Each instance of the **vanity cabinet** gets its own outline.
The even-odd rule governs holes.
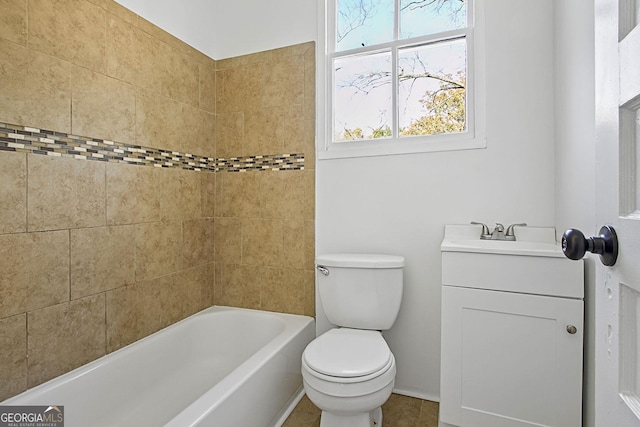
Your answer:
[[[443,264],[440,426],[479,427],[542,426],[581,427],[582,397],[583,324],[583,262],[573,263],[563,258],[553,240],[546,251],[516,251],[526,244],[498,246],[498,251],[483,251],[482,242],[478,248],[465,250],[446,245],[446,234],[442,249]]]

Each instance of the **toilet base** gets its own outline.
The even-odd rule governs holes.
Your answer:
[[[352,414],[338,414],[322,411],[321,418],[320,427],[382,427],[382,411],[381,406],[369,412]]]

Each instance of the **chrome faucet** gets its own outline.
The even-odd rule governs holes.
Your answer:
[[[491,234],[491,240],[506,240],[506,238],[504,230],[504,225],[500,223],[496,223],[496,225],[492,233]]]
[[[482,225],[482,231],[479,239],[486,240],[498,240],[515,241],[516,239],[514,232],[514,227],[519,226],[525,226],[528,224],[524,223],[513,224],[509,225],[505,233],[504,225],[500,223],[496,223],[494,230],[490,233],[489,228],[486,224],[478,222],[471,222],[471,224],[476,225]]]

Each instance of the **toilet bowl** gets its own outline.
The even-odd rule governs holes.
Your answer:
[[[305,391],[310,400],[322,411],[320,427],[382,427],[382,406],[391,394],[395,383],[396,367],[395,359],[381,333],[392,326],[398,314],[402,297],[402,273],[404,258],[391,255],[361,254],[332,254],[317,257],[318,281],[318,291],[323,308],[329,322],[336,327],[320,335],[307,346],[302,355],[302,374]]]
[[[310,400],[323,411],[321,419],[321,427],[366,427],[382,425],[382,413],[380,407],[389,397],[394,386],[396,370],[395,360],[380,332],[376,331],[341,328],[330,330],[312,342],[303,353],[302,362],[302,373],[305,390]]]

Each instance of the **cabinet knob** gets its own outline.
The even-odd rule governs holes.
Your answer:
[[[576,334],[577,330],[577,328],[573,325],[567,325],[566,330],[569,334]]]

